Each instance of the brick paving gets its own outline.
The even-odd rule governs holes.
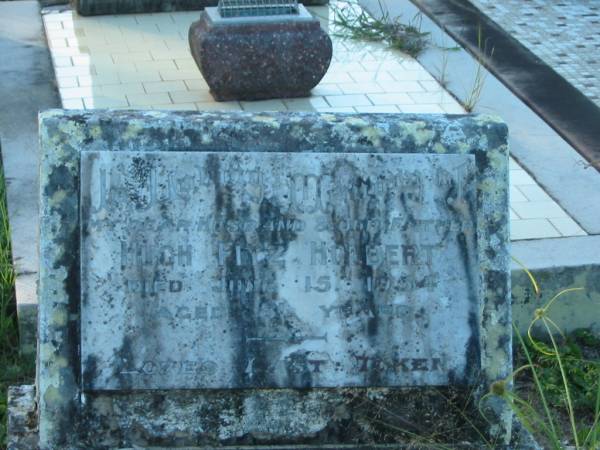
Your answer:
[[[334,50],[333,61],[328,72],[309,98],[268,100],[252,102],[215,102],[190,53],[187,41],[188,27],[199,16],[199,12],[186,12],[108,16],[82,17],[71,11],[46,13],[43,17],[63,106],[69,109],[91,109],[98,108],[200,110],[297,111],[385,113],[465,113],[464,109],[418,62],[406,54],[386,48],[383,44],[354,41],[332,36]],[[512,158],[510,171],[511,207],[512,240],[584,235],[584,231],[539,186]],[[321,20],[322,26],[332,34],[331,11],[328,7],[310,7],[311,11]]]
[[[599,106],[600,100],[600,1],[594,0],[469,0],[478,8],[531,51]]]

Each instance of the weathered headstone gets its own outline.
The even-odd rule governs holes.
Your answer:
[[[451,407],[446,417],[431,393],[431,386],[452,386],[465,395],[511,373],[508,259],[506,126],[490,117],[458,116],[121,112],[46,112],[41,115],[42,171],[40,315],[37,394],[40,448],[223,446],[249,444],[282,445],[367,444],[395,442],[378,434],[376,422],[355,413],[354,402],[369,401],[400,408],[405,419],[425,428],[440,415],[452,422]],[[509,416],[496,417],[494,426],[509,436]]]

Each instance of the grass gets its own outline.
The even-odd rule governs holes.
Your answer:
[[[375,18],[360,7],[355,0],[346,0],[333,5],[335,29],[332,34],[337,36],[373,42],[384,42],[390,47],[404,52],[415,58],[431,44],[429,32],[421,32],[421,17],[419,13],[407,23],[402,23],[399,17],[392,19],[381,3],[379,3],[381,19]],[[473,81],[462,104],[465,110],[469,113],[473,111],[480,100],[486,79],[487,73],[484,67],[485,58],[493,58],[494,48],[488,49],[487,40],[483,40],[481,26],[478,31],[478,42],[479,52],[477,58],[477,66]],[[460,49],[456,47],[445,48],[441,47],[443,54],[437,80],[444,89],[448,87],[447,71],[448,57],[447,52]]]
[[[474,388],[446,386],[427,390],[406,388],[390,392],[385,396],[362,394],[350,395],[348,406],[357,423],[366,424],[370,434],[369,438],[379,443],[401,443],[415,449],[452,449],[462,443],[469,442],[481,444],[480,448],[493,449],[497,448],[494,438],[489,437],[484,419],[477,412]]]
[[[581,288],[563,289],[543,306],[537,310],[524,338],[515,326],[516,360],[517,368],[509,378],[495,383],[487,396],[497,396],[504,400],[523,424],[545,448],[556,450],[570,449],[600,449],[600,339],[594,336],[588,330],[579,330],[566,337],[549,314],[552,305],[562,297]],[[531,272],[525,269],[538,296],[540,289]],[[533,333],[535,324],[540,325],[542,332],[541,338]],[[508,389],[514,381],[514,390]]]
[[[537,424],[538,416],[532,415],[531,428],[548,448],[562,449],[565,441],[578,448],[600,449],[600,426],[598,422],[600,409],[600,340],[586,330],[577,330],[559,342],[555,339],[548,342],[536,341],[532,342],[527,339],[520,339],[520,349],[517,355],[517,361],[524,367],[533,366],[535,371],[524,371],[516,384],[516,390],[525,401],[543,411],[545,420]]]
[[[444,399],[444,405],[440,405],[445,420],[454,415],[459,420],[445,424],[443,420],[436,420],[435,425],[419,429],[407,422],[404,415],[395,414],[379,404],[376,410],[369,411],[369,418],[386,417],[379,422],[395,436],[397,442],[409,442],[417,448],[452,448],[452,434],[456,437],[463,433],[461,441],[477,442],[484,448],[491,450],[497,448],[494,441],[487,436],[481,418],[485,419],[482,407],[488,397],[498,397],[504,400],[526,429],[532,433],[542,448],[556,450],[600,450],[600,338],[585,329],[576,330],[569,335],[564,335],[549,314],[553,304],[582,288],[569,288],[561,291],[536,311],[526,335],[522,336],[515,325],[515,371],[506,379],[493,383],[488,394],[484,395],[478,403],[481,414],[478,419],[469,415],[472,406],[467,402],[457,403],[439,391],[439,395]],[[541,291],[533,275],[519,261],[515,260],[526,272],[538,297]],[[535,325],[540,325],[541,335],[534,333]]]
[[[340,29],[333,35],[359,40],[364,40],[372,42],[384,42],[390,47],[404,52],[414,57],[421,53],[427,46],[429,41],[429,33],[421,32],[421,16],[417,15],[406,24],[401,22],[399,17],[393,21],[380,3],[381,19],[376,19],[365,11],[354,1],[349,0],[334,6],[334,24]]]
[[[482,408],[488,398],[498,397],[504,400],[526,429],[533,434],[544,449],[561,450],[600,450],[600,339],[588,330],[576,330],[568,336],[564,335],[549,314],[552,305],[572,292],[582,290],[581,288],[570,288],[562,290],[543,306],[537,309],[525,337],[521,335],[515,325],[515,371],[506,379],[493,383],[488,394],[479,400],[478,404],[481,413],[477,419],[468,413],[478,405],[471,405],[460,395],[453,399],[439,390],[438,394],[444,401],[438,405],[442,413],[432,422],[419,427],[407,420],[403,412],[396,413],[387,406],[375,401],[367,412],[370,422],[382,426],[382,436],[391,435],[394,442],[410,443],[415,448],[450,448],[459,436],[459,442],[479,442],[480,448],[493,449],[497,448],[496,442],[487,435],[482,419],[487,420]],[[540,296],[540,288],[532,273],[519,261],[515,259],[528,275],[536,295]],[[543,331],[544,340],[534,333],[535,324]],[[398,401],[406,403],[406,397],[401,397]]]
[[[442,58],[441,65],[438,69],[438,73],[436,78],[438,82],[444,89],[448,88],[449,81],[447,76],[448,56],[448,51],[443,49],[442,54]]]
[[[485,84],[487,73],[483,63],[487,57],[492,58],[494,53],[494,48],[492,47],[489,51],[489,57],[488,54],[487,41],[483,39],[481,27],[478,28],[478,45],[479,51],[476,58],[477,66],[472,86],[469,91],[463,104],[463,106],[468,113],[472,112],[480,100],[483,89]]]
[[[6,448],[7,392],[8,386],[32,379],[34,371],[34,363],[31,357],[27,358],[20,355],[18,349],[18,331],[14,290],[15,273],[12,264],[10,241],[10,231],[7,212],[6,202],[5,179],[0,169],[0,448]]]

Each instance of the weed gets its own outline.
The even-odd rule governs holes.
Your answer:
[[[493,58],[494,48],[492,47],[488,56],[487,41],[484,42],[481,27],[478,27],[478,45],[479,51],[476,59],[477,61],[477,67],[473,83],[467,97],[464,102],[463,106],[467,112],[472,112],[477,104],[479,103],[487,75],[484,65],[484,61],[487,57]]]
[[[504,399],[526,428],[535,435],[549,448],[558,450],[566,448],[569,442],[575,445],[575,449],[598,449],[600,444],[600,341],[587,331],[581,330],[567,338],[548,314],[553,304],[561,297],[571,292],[582,290],[582,288],[571,288],[560,291],[546,304],[536,310],[525,339],[514,326],[521,353],[521,364],[508,379],[494,383],[486,396],[482,400],[489,396],[495,396]],[[548,341],[544,342],[534,337],[533,328],[539,323]],[[540,292],[539,287],[532,274],[525,268],[538,297]],[[516,387],[515,392],[507,388],[514,380]]]
[[[438,75],[437,80],[441,86],[445,89],[448,87],[447,71],[448,59],[448,52],[445,50],[443,50],[442,57],[441,67],[437,69],[438,71]]]
[[[34,371],[34,359],[21,356],[18,351],[18,332],[14,291],[14,284],[15,274],[13,268],[10,241],[10,232],[6,204],[5,181],[0,168],[0,448],[4,448],[6,444],[6,428],[7,410],[6,397],[8,386],[14,384],[31,379]]]
[[[449,53],[452,52],[458,52],[461,48],[457,46],[447,46],[443,43],[439,44],[435,44],[435,47],[442,52],[441,62],[441,66],[434,65],[436,73],[432,74],[443,88],[447,89],[449,83],[447,69],[448,69]]]
[[[390,47],[404,52],[414,57],[421,53],[427,46],[429,33],[421,32],[421,17],[419,13],[407,24],[401,23],[399,18],[392,20],[380,2],[381,19],[376,19],[365,11],[354,1],[349,0],[334,6],[334,24],[341,30],[332,34],[353,39],[387,43]]]

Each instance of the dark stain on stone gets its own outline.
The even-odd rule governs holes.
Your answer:
[[[210,177],[215,189],[215,213],[220,214],[223,209],[225,202],[225,195],[221,188],[220,171],[220,162],[217,154],[209,154],[206,159],[206,166],[208,174]],[[229,208],[230,209],[232,205],[228,204]]]
[[[93,355],[88,355],[83,364],[83,369],[82,374],[84,387],[85,386],[93,389],[95,383],[93,383],[97,376],[98,364],[97,358]]]
[[[75,122],[75,123],[79,125],[86,126],[88,125],[89,118],[88,114],[73,113],[69,115],[69,121]]]
[[[70,191],[77,185],[78,179],[67,166],[62,165],[58,166],[54,166],[48,177],[49,179],[45,187],[44,193],[47,198],[51,198],[55,192],[63,190]]]
[[[461,377],[458,377],[454,369],[451,369],[447,371],[448,384],[452,386],[462,384],[462,382]]]
[[[368,260],[366,251],[369,245],[379,243],[379,233],[372,238],[368,231],[362,229],[358,231],[358,247],[355,251],[359,254],[358,261],[358,272],[361,280],[373,279],[374,271],[373,267],[367,264]],[[377,341],[378,330],[379,322],[379,314],[375,302],[374,289],[367,290],[366,283],[362,283],[362,290],[361,294],[368,312],[367,327],[367,334],[373,341]],[[364,198],[358,193],[356,193],[352,203],[354,217],[348,219],[360,219],[363,215],[360,210],[363,204],[367,203],[365,218],[372,217],[377,217],[376,212],[369,208],[368,197]],[[356,187],[358,192],[364,183],[368,189],[371,185],[370,180],[364,180],[358,176],[356,183]],[[372,343],[377,346],[377,342]]]
[[[468,322],[471,333],[466,346],[466,363],[465,378],[462,383],[465,384],[470,384],[474,383],[476,375],[479,373],[481,365],[481,350],[479,329],[480,325],[479,314],[475,311],[469,311]]]
[[[487,125],[487,146],[490,148],[496,149],[506,145],[509,133],[507,124],[503,123],[491,123]]]
[[[131,385],[131,378],[124,374],[122,372],[130,371],[134,369],[133,365],[137,358],[133,351],[135,345],[131,336],[126,334],[118,350],[115,351],[115,358],[114,362],[113,375],[118,381],[118,385],[123,389],[125,389]]]
[[[373,147],[373,143],[371,139],[370,139],[366,136],[360,136],[357,141],[357,145],[358,144],[367,148],[368,149],[369,147]]]
[[[166,399],[167,401],[166,395],[159,393],[152,395],[151,400],[148,405],[151,410],[157,414],[161,415],[165,413],[167,405],[166,404]]]
[[[333,173],[342,190],[336,198],[347,200],[336,204],[331,214],[334,233],[334,240],[336,245],[344,249],[345,258],[341,267],[341,272],[350,278],[357,276],[361,283],[360,288],[354,295],[358,297],[353,300],[360,305],[359,311],[363,316],[365,333],[370,341],[372,348],[385,348],[386,343],[393,338],[393,331],[390,326],[380,314],[377,305],[386,300],[376,298],[376,290],[367,288],[366,279],[373,280],[376,272],[373,266],[369,264],[367,250],[371,245],[381,245],[381,229],[369,230],[360,226],[358,230],[351,229],[345,232],[339,228],[339,220],[346,220],[352,223],[366,223],[368,218],[376,217],[381,213],[377,208],[378,203],[375,198],[374,187],[371,180],[362,178],[357,168],[348,161],[341,161],[336,163]],[[373,386],[385,384],[385,375],[380,364],[372,364],[367,373],[368,381]],[[346,216],[336,208],[344,203],[347,204],[349,216]],[[357,257],[351,264],[350,252],[355,252]],[[342,186],[347,177],[350,181],[350,187]],[[347,341],[351,342],[351,334],[347,333],[345,337]],[[375,359],[379,359],[381,355],[374,355]]]
[[[479,292],[477,279],[475,279],[473,272],[477,268],[472,266],[469,256],[469,251],[474,252],[474,248],[469,249],[469,245],[465,234],[461,232],[457,235],[458,244],[461,254],[461,262],[463,263],[464,273],[467,283],[467,287],[469,299],[469,316],[468,323],[471,332],[468,341],[466,349],[466,359],[467,363],[466,367],[467,377],[469,378],[474,370],[479,370],[480,366],[480,335],[479,331],[480,323],[478,311],[479,302],[477,297]],[[469,380],[463,380],[464,383]]]
[[[236,249],[247,249],[248,245],[245,236],[242,234],[231,242],[228,251],[229,253],[225,261],[225,275],[226,295],[231,319],[240,325],[233,327],[237,331],[235,365],[236,381],[241,386],[250,385],[257,383],[265,382],[269,363],[266,359],[266,349],[263,341],[251,339],[259,337],[259,331],[257,327],[257,317],[255,317],[255,304],[256,300],[254,290],[247,291],[238,287],[238,280],[250,280],[255,283],[255,272],[253,262],[245,257],[241,263],[237,260]],[[229,289],[232,284],[234,289]]]
[[[490,161],[489,160],[488,155],[486,151],[481,149],[476,149],[472,151],[472,153],[475,157],[476,166],[480,172],[483,172],[489,168]]]
[[[491,260],[492,260],[496,257],[497,253],[492,247],[489,247],[485,249],[486,256]]]
[[[64,266],[68,268],[68,274],[64,282],[64,289],[67,294],[69,303],[68,310],[69,315],[67,329],[68,337],[70,342],[80,342],[80,301],[81,297],[80,280],[80,262],[79,239],[74,239],[75,246],[72,250],[71,258],[73,258],[71,264]],[[70,350],[70,357],[72,361],[79,361],[80,357],[80,351],[78,346],[74,345]],[[74,370],[75,383],[79,385],[79,372]]]
[[[491,236],[501,233],[502,229],[506,229],[506,222],[499,220],[490,220],[485,225],[487,233]],[[505,193],[506,198],[504,204],[508,205],[508,195],[509,194]],[[505,218],[508,213],[508,207],[505,213]]]
[[[296,351],[287,357],[285,363],[285,367],[290,385],[299,388],[308,388],[312,386],[312,375],[310,371],[310,366],[308,361],[307,352]]]
[[[226,234],[223,230],[223,235],[218,238],[226,247],[227,253],[222,274],[225,282],[225,289],[230,319],[240,325],[233,327],[236,346],[235,365],[234,369],[236,385],[245,386],[269,384],[268,370],[270,364],[267,345],[261,338],[264,332],[259,325],[261,319],[255,315],[259,305],[255,288],[245,290],[240,284],[240,280],[245,280],[255,286],[256,282],[256,275],[255,258],[258,250],[253,243],[248,241],[243,231]],[[213,183],[215,192],[214,213],[215,221],[220,224],[219,229],[226,230],[226,221],[248,221],[250,212],[246,206],[237,211],[234,209],[231,188],[221,183],[219,155],[208,155],[206,165],[210,177]]]
[[[499,337],[498,340],[497,345],[498,343],[498,349],[500,349],[504,351],[507,347],[508,349],[511,342],[511,336],[508,334],[504,334]]]
[[[259,220],[258,233],[260,242],[264,245],[274,248],[282,247],[284,251],[287,251],[290,242],[297,238],[297,234],[293,226],[295,220],[295,216],[288,214],[282,214],[280,208],[264,197],[260,203],[259,212]]]
[[[108,118],[99,118],[98,122],[97,124],[101,131],[101,139],[105,142],[110,146],[118,142],[125,133],[128,126],[128,121],[113,121]]]
[[[63,289],[67,298],[66,314],[68,318],[67,323],[61,331],[60,339],[51,339],[50,341],[56,352],[77,367],[80,363],[79,345],[75,344],[80,342],[80,325],[78,321],[80,304],[80,286],[79,269],[80,265],[79,244],[79,220],[78,195],[68,195],[62,199],[60,203],[52,207],[51,212],[60,218],[61,223],[68,224],[66,228],[70,231],[55,232],[54,245],[65,250],[54,260],[53,270],[66,270],[67,274],[63,283]],[[66,445],[74,439],[71,430],[76,429],[79,419],[78,410],[79,406],[74,398],[70,398],[61,409],[61,417],[55,417],[56,441]],[[52,168],[49,172],[49,180],[43,191],[46,198],[52,198],[54,193],[62,191],[71,192],[78,192],[79,178],[65,166],[61,165]],[[60,368],[61,388],[69,392],[71,386],[80,386],[80,371],[68,368]]]
[[[155,166],[151,158],[133,157],[128,168],[128,175],[125,182],[128,197],[136,206],[136,208],[144,209],[148,203],[149,205],[150,199],[145,195],[139,193],[147,190],[149,193],[152,189],[152,172]]]
[[[401,147],[402,151],[400,152],[405,153],[416,153],[418,147],[416,143],[415,138],[413,135],[408,134],[403,137],[402,145]]]
[[[508,284],[508,276],[506,273],[496,270],[491,269],[485,272],[486,286],[493,286],[498,295],[497,294],[496,299],[494,302],[494,306],[496,310],[500,310],[505,307],[506,300],[506,296]]]
[[[79,316],[80,300],[80,289],[79,266],[80,262],[79,247],[79,227],[78,200],[76,196],[66,196],[61,203],[53,208],[53,213],[58,214],[62,223],[69,223],[70,231],[56,236],[55,247],[66,249],[55,261],[53,269],[59,270],[63,268],[68,272],[64,282],[64,287],[68,300],[67,313],[69,318],[67,324],[65,340],[69,342],[79,342],[80,329],[78,320],[71,319]],[[56,191],[70,191],[79,184],[79,179],[70,172],[66,166],[57,166],[50,172],[48,184],[45,189],[45,195],[51,198]],[[77,346],[71,346],[69,358],[73,361],[79,361],[79,350]],[[74,383],[79,383],[77,371],[73,371],[75,378]]]

